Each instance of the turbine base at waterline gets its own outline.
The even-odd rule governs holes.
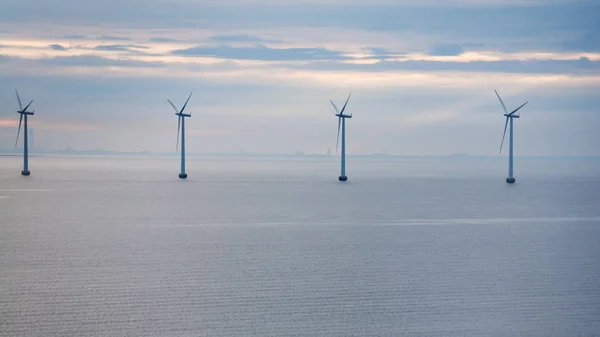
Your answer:
[[[340,182],[344,182],[348,180],[348,177],[346,176],[339,176],[338,179]]]
[[[24,176],[28,176],[32,173],[28,170],[26,172],[24,169],[22,172],[21,170],[21,175]]]
[[[181,179],[186,179],[188,175],[186,174],[188,173],[181,173],[177,176]]]
[[[517,180],[513,177],[507,177],[506,180],[507,183],[510,184],[514,184],[516,181]]]

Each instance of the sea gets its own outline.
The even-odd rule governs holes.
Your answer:
[[[178,179],[178,157],[70,156],[31,156],[31,177],[22,177],[22,157],[0,156],[0,336],[494,336],[600,336],[600,159],[580,158],[515,158],[515,185],[506,184],[507,157],[456,157],[441,158],[348,157],[346,183],[338,183],[339,157],[188,157],[187,180]]]

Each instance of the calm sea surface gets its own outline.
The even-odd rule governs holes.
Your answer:
[[[20,177],[21,157],[0,157],[0,336],[600,336],[600,160],[516,159],[516,185],[505,184],[506,158],[478,159],[348,159],[348,183],[337,183],[338,162],[335,158],[251,159],[201,158],[188,160],[188,180],[178,180],[178,158],[45,157],[31,157],[31,177]]]

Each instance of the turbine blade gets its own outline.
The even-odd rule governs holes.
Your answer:
[[[192,95],[192,93],[190,93],[190,96],[189,94],[188,98],[185,103],[180,112],[180,113],[184,113],[183,112],[185,109]]]
[[[347,99],[340,113],[341,114],[343,114],[350,98],[351,94],[351,92]]]
[[[331,103],[335,110],[338,115],[340,112],[338,108],[332,100],[330,100]]]
[[[342,118],[340,116],[338,119],[338,129],[337,133],[336,150],[336,154],[338,150],[339,140],[340,131],[341,121]]]
[[[507,128],[509,117],[506,117],[506,119],[504,131],[503,135],[500,149],[499,153],[500,155],[503,145],[503,141],[504,141]]]
[[[179,113],[179,111],[173,103],[168,99],[167,100],[172,107],[175,111],[177,113]]]
[[[500,96],[496,90],[494,90],[504,110],[507,115],[508,113],[507,109],[503,101]]]
[[[526,102],[510,113],[509,116],[511,116],[521,109],[523,107],[529,102],[527,100]]]
[[[181,118],[183,118],[183,117],[179,115],[178,118],[178,125],[177,136],[177,140],[176,151],[178,150],[179,138],[180,128],[181,122]]]
[[[26,106],[24,110],[21,110],[25,112],[33,102],[33,101],[34,100],[30,101],[30,103]]]
[[[15,148],[17,147],[20,131],[23,118],[23,114],[21,114],[20,117],[19,123],[17,136],[15,144]]]
[[[21,102],[17,89],[15,88],[16,95],[18,100],[20,110],[22,111],[22,109],[23,111]]]

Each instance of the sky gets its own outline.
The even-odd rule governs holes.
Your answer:
[[[14,148],[18,122],[16,88],[24,101],[34,100],[31,121],[37,148],[58,149],[66,148],[129,151],[176,152],[177,119],[166,98],[180,106],[193,91],[187,110],[193,117],[186,120],[187,150],[194,153],[294,153],[326,153],[328,146],[335,152],[337,125],[330,99],[340,106],[351,91],[347,112],[354,115],[347,123],[347,151],[351,154],[385,153],[403,155],[440,155],[458,153],[497,156],[504,126],[503,110],[494,93],[496,88],[510,110],[529,100],[515,124],[515,151],[516,155],[600,156],[600,23],[597,19],[600,5],[596,0],[128,0],[81,1],[77,0],[21,0],[0,2],[0,149]]]

